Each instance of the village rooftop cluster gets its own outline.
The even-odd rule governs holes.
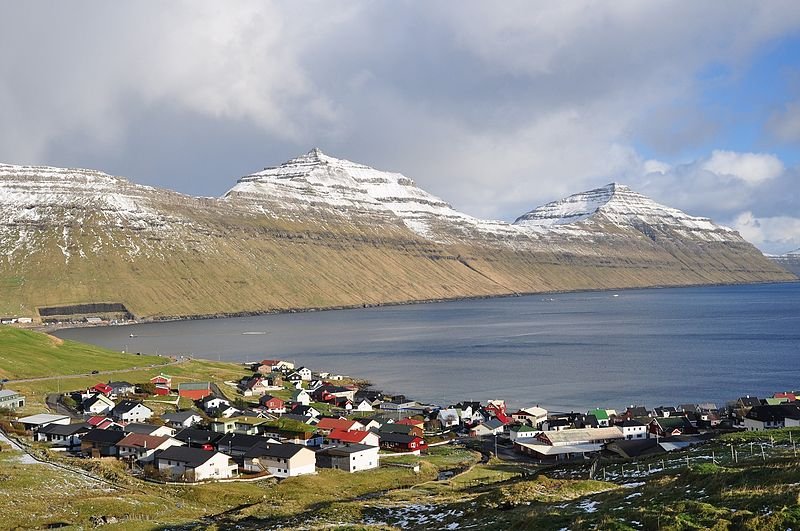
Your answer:
[[[778,393],[767,399],[744,396],[720,409],[714,404],[689,404],[651,409],[634,405],[622,411],[595,409],[582,413],[556,413],[534,405],[511,412],[502,400],[457,403],[446,407],[419,403],[404,396],[388,394],[328,373],[318,373],[282,360],[264,360],[251,366],[252,374],[238,382],[182,382],[175,385],[171,376],[162,373],[145,382],[112,381],[59,396],[59,407],[70,414],[43,413],[21,417],[5,424],[6,430],[67,454],[89,458],[116,458],[128,462],[131,473],[162,481],[197,481],[266,477],[284,478],[313,473],[320,467],[355,472],[378,468],[382,456],[425,453],[429,445],[445,444],[458,439],[485,439],[497,454],[498,443],[513,458],[550,462],[581,460],[604,454],[630,458],[685,448],[727,430],[757,431],[800,425],[800,403],[794,393]],[[11,389],[0,390],[0,409],[12,411],[25,407],[25,397]],[[154,409],[163,409],[164,401],[175,400],[159,415]],[[177,409],[181,400],[194,406]]]

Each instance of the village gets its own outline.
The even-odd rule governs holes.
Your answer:
[[[117,459],[127,463],[130,473],[152,481],[192,483],[219,480],[279,479],[308,474],[324,468],[356,473],[380,467],[383,459],[401,455],[421,455],[433,446],[461,443],[502,459],[547,464],[589,461],[600,456],[629,459],[680,450],[730,431],[757,431],[800,426],[800,406],[794,393],[782,392],[765,399],[743,396],[719,409],[714,403],[655,407],[631,406],[622,411],[595,408],[584,413],[548,411],[536,404],[510,411],[503,400],[490,400],[486,403],[466,401],[444,407],[419,403],[405,396],[380,392],[367,383],[278,360],[264,360],[249,366],[251,374],[235,382],[192,381],[174,384],[170,375],[161,373],[144,382],[109,381],[56,396],[56,411],[19,417],[13,412],[25,406],[25,396],[10,389],[0,389],[0,407],[5,431],[21,442],[85,459]]]

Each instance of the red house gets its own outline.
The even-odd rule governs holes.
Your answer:
[[[423,450],[427,449],[427,445],[422,438],[414,435],[408,435],[400,433],[380,433],[380,447],[389,450],[406,452]]]
[[[193,400],[200,400],[212,394],[211,386],[210,382],[187,382],[185,383],[180,383],[178,389],[178,393],[180,397],[184,397]]]
[[[166,375],[162,373],[150,379],[150,382],[155,386],[155,390],[154,394],[158,396],[165,396],[170,394],[171,390],[172,379],[171,376]]]
[[[356,421],[339,418],[322,417],[316,426],[317,429],[324,432],[330,432],[334,430],[338,430],[347,432],[352,431],[364,430],[366,426]]]
[[[284,413],[286,410],[285,405],[285,401],[280,398],[269,395],[264,395],[259,399],[259,404],[269,412],[276,413]]]
[[[106,396],[109,396],[112,392],[113,390],[110,385],[109,385],[105,383],[98,383],[90,390],[92,390],[102,394]]]

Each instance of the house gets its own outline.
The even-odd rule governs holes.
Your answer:
[[[11,410],[23,408],[25,404],[25,397],[19,392],[8,389],[0,389],[0,409],[9,409]]]
[[[361,412],[370,412],[375,411],[371,404],[368,400],[361,400],[361,401],[356,403],[356,404],[353,408],[354,411]]]
[[[32,431],[37,431],[41,428],[50,424],[56,424],[67,425],[71,423],[70,416],[50,414],[37,414],[17,419],[19,423],[23,424],[25,430]]]
[[[136,433],[157,436],[174,436],[176,430],[172,427],[164,425],[159,425],[143,423],[130,423],[125,425],[123,429],[126,433]]]
[[[522,408],[510,416],[515,421],[532,426],[537,428],[541,427],[542,423],[547,420],[548,411],[545,409],[535,405],[534,407]]]
[[[326,433],[329,433],[334,430],[349,431],[363,430],[365,429],[364,425],[357,421],[340,418],[322,417],[316,427],[319,431]]]
[[[264,408],[271,413],[286,413],[285,401],[281,398],[270,395],[263,395],[259,401],[259,405]]]
[[[461,417],[458,410],[453,408],[449,408],[445,409],[440,409],[437,414],[437,418],[440,422],[443,428],[451,428],[459,426],[461,422]]]
[[[260,375],[256,375],[249,378],[245,378],[240,382],[239,387],[244,396],[260,396],[271,390],[279,389],[282,387],[274,386],[270,380]]]
[[[102,415],[109,412],[114,409],[115,405],[114,401],[106,395],[97,393],[86,399],[81,403],[80,408],[85,414],[93,415]]]
[[[191,428],[187,428],[177,432],[173,437],[189,447],[203,448],[204,449],[209,450],[217,448],[218,441],[224,437],[224,434],[210,431]]]
[[[668,417],[677,415],[677,408],[670,406],[662,406],[654,409],[654,416],[659,417]]]
[[[129,433],[116,444],[117,450],[117,454],[120,459],[128,459],[145,463],[152,462],[156,453],[173,446],[179,446],[183,444],[176,439],[166,436],[157,436],[135,433]]]
[[[270,421],[269,419],[252,416],[239,416],[226,419],[216,419],[210,423],[210,430],[221,433],[234,433],[250,435],[257,435],[263,433],[267,429],[267,425]]]
[[[303,366],[303,367],[298,368],[295,372],[300,375],[302,380],[305,381],[311,381],[312,379],[312,371],[308,368]]]
[[[379,434],[388,433],[399,433],[409,435],[413,435],[419,437],[423,437],[424,434],[422,428],[406,424],[394,423],[386,423],[378,428]]]
[[[122,429],[121,425],[113,421],[113,419],[103,415],[95,415],[97,416],[92,416],[87,419],[86,422],[91,428],[102,429]]]
[[[172,385],[172,377],[168,375],[162,373],[157,376],[151,378],[150,382],[157,387],[161,386],[162,387],[166,387],[167,390],[171,389]]]
[[[311,393],[312,399],[321,402],[328,402],[335,397],[343,397],[353,401],[355,396],[355,388],[343,386],[338,386],[327,384],[316,389]]]
[[[300,404],[304,406],[309,406],[311,402],[311,395],[304,389],[297,389],[292,393],[290,401],[295,404]]]
[[[112,430],[92,429],[83,435],[81,439],[81,453],[89,457],[97,458],[102,457],[116,457],[118,452],[117,443],[128,435],[120,430]]]
[[[499,419],[492,419],[473,427],[470,431],[470,437],[480,437],[491,436],[503,433],[505,426]]]
[[[36,441],[45,441],[56,447],[62,447],[68,449],[80,448],[82,436],[90,431],[91,427],[85,423],[79,423],[75,424],[49,424],[39,429],[36,434]]]
[[[214,395],[210,395],[201,400],[201,405],[203,410],[207,412],[211,410],[217,409],[228,406],[232,406],[229,400]]]
[[[425,421],[422,419],[411,417],[407,417],[396,422],[395,424],[400,425],[405,425],[412,426],[418,428],[422,431],[424,429]]]
[[[659,437],[664,437],[698,433],[697,429],[691,425],[690,421],[685,417],[668,417],[664,418],[655,418],[650,421],[649,426],[649,432]]]
[[[372,431],[351,431],[333,430],[328,434],[328,438],[332,444],[357,444],[378,447],[380,444],[380,434]]]
[[[168,426],[179,429],[190,427],[202,421],[203,419],[199,414],[191,410],[187,410],[183,411],[180,411],[162,414],[162,418]]]
[[[341,470],[351,473],[363,470],[378,468],[379,464],[378,453],[380,449],[376,446],[372,446],[360,444],[347,444],[338,446],[326,448],[316,453],[317,467]]]
[[[565,418],[550,418],[542,424],[542,429],[546,431],[558,431],[568,429],[572,427],[572,423],[569,419]]]
[[[380,447],[383,448],[394,451],[409,452],[417,452],[426,449],[427,445],[422,438],[414,435],[409,435],[401,433],[380,433]]]
[[[596,408],[587,412],[587,415],[593,415],[596,419],[599,427],[609,427],[611,424],[610,416],[608,410],[600,408]]]
[[[529,440],[534,438],[542,431],[534,427],[524,424],[519,426],[513,427],[510,430],[510,438],[512,442]]]
[[[622,431],[624,439],[628,440],[635,439],[643,439],[648,437],[648,430],[647,425],[635,419],[630,420],[625,420],[620,424],[618,425]]]
[[[322,413],[315,408],[311,406],[305,405],[296,405],[291,409],[290,413],[297,415],[308,417],[320,417],[321,414]]]
[[[123,422],[142,422],[151,418],[153,414],[152,410],[141,402],[130,400],[123,400],[114,407],[111,413],[114,419]]]
[[[319,422],[315,417],[311,417],[293,414],[294,413],[286,413],[282,415],[281,414],[281,418],[295,421],[314,426]]]
[[[258,444],[265,441],[270,440],[277,442],[277,438],[269,439],[259,435],[248,435],[236,433],[227,433],[216,442],[216,449],[238,460],[241,462],[239,458],[243,457],[246,452],[253,447]]]
[[[185,382],[178,385],[178,393],[180,397],[188,398],[192,400],[200,400],[212,394],[211,386],[210,382]]]
[[[315,473],[316,461],[316,455],[314,451],[302,445],[288,443],[284,444],[275,444],[264,441],[249,449],[244,455],[244,470],[254,473],[267,472],[275,477],[284,478]]]
[[[259,363],[255,365],[254,370],[263,374],[275,371],[286,370],[294,370],[294,364],[290,362],[281,360],[264,360]]]
[[[638,418],[649,417],[650,415],[646,407],[642,406],[638,406],[630,405],[622,415],[624,418],[629,420],[634,418]]]
[[[111,396],[114,397],[125,396],[135,394],[135,385],[125,381],[109,381],[107,385],[111,388]]]
[[[293,372],[287,376],[286,377],[286,381],[290,382],[294,384],[301,384],[303,380],[302,376],[297,372]]]
[[[768,405],[761,405],[753,407],[745,416],[743,420],[744,427],[748,431],[759,431],[787,427],[795,427],[800,426],[800,405],[788,404]]]
[[[113,391],[112,387],[105,383],[99,383],[94,386],[88,390],[90,394],[91,393],[95,393],[104,395],[110,397]]]
[[[617,427],[572,429],[554,431],[544,431],[538,434],[534,441],[528,442],[516,441],[513,446],[518,452],[541,459],[552,460],[565,460],[584,457],[588,454],[596,453],[602,450],[604,444],[619,439],[623,438],[622,430]]]
[[[156,467],[160,472],[169,476],[173,479],[191,481],[201,481],[211,479],[224,479],[234,477],[238,471],[238,466],[226,455],[219,452],[180,446],[173,446],[160,453],[155,460]]]

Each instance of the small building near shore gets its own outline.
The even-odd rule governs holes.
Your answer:
[[[23,408],[25,404],[25,397],[19,392],[8,389],[2,389],[0,392],[0,408],[11,409],[11,410]]]

